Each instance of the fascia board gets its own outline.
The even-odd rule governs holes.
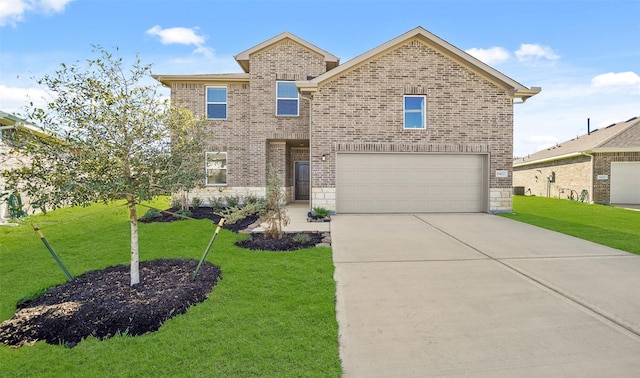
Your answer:
[[[218,84],[225,83],[248,83],[250,78],[248,73],[239,73],[237,74],[222,74],[200,75],[153,75],[151,76],[165,86],[170,87],[172,82],[181,82],[185,83],[189,82]]]
[[[513,168],[516,168],[531,165],[539,164],[553,161],[566,159],[575,157],[580,156],[586,156],[584,155],[594,152],[592,151],[583,151],[579,152],[576,152],[545,158],[530,161],[519,163],[513,163]]]

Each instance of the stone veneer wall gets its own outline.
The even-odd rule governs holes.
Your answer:
[[[336,152],[342,150],[392,151],[409,152],[489,152],[489,193],[500,193],[500,201],[490,201],[490,211],[507,211],[511,209],[512,174],[513,102],[505,90],[426,45],[422,40],[413,39],[320,86],[313,99],[312,174],[314,178],[312,193],[314,206],[322,205],[335,210],[335,166]],[[427,125],[425,130],[403,130],[403,95],[423,94],[427,96]],[[510,173],[504,178],[495,177],[495,170],[505,170]],[[320,164],[322,154],[326,154],[326,161]]]

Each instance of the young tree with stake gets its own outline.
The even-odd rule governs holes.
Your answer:
[[[2,172],[8,187],[27,194],[43,211],[63,206],[76,205],[86,206],[91,203],[125,199],[128,208],[131,230],[131,285],[139,284],[138,255],[138,233],[136,205],[157,196],[191,189],[204,181],[203,155],[203,121],[195,118],[188,110],[170,106],[167,100],[162,100],[156,85],[147,85],[143,82],[150,78],[151,66],[142,64],[139,59],[129,67],[125,67],[123,59],[115,56],[98,46],[93,49],[100,57],[69,66],[64,63],[54,74],[45,76],[37,82],[46,87],[53,95],[51,101],[45,109],[29,106],[29,119],[41,126],[44,132],[58,139],[28,137],[20,142],[21,151],[31,158],[21,169]]]

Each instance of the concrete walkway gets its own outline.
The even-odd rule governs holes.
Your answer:
[[[306,202],[293,202],[286,205],[287,214],[290,219],[290,223],[286,226],[282,228],[284,232],[330,232],[330,222],[307,222],[307,217],[309,210],[309,204]],[[253,230],[253,232],[263,232],[264,228],[261,225]]]
[[[431,376],[532,377],[640,376],[640,257],[617,250],[489,214],[430,214],[426,215],[336,215],[331,223],[337,294],[340,352],[345,377],[427,377]]]

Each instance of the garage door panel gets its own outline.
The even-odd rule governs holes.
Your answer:
[[[627,204],[640,204],[640,162],[612,162],[611,167],[610,198],[610,203]]]
[[[396,154],[380,153],[378,154],[338,154],[337,165],[337,211],[344,213],[386,213],[419,212],[482,212],[487,175],[484,162],[486,155],[456,154]]]

